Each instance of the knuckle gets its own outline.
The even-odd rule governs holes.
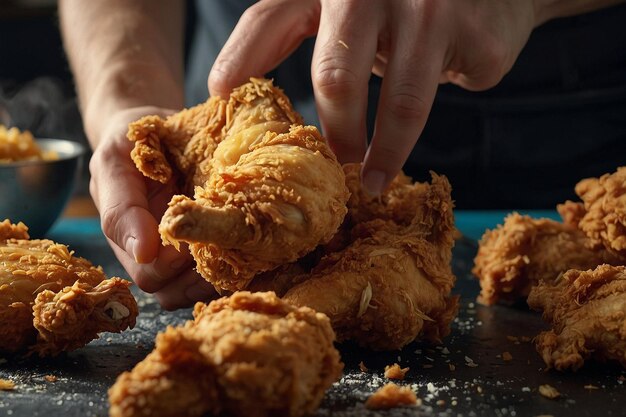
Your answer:
[[[415,121],[424,119],[427,115],[429,106],[415,91],[415,88],[402,88],[389,95],[386,101],[386,109],[394,118],[409,121]]]
[[[119,214],[119,210],[115,207],[106,207],[100,214],[100,224],[102,227],[102,231],[104,235],[113,241],[118,245],[122,242],[118,242],[116,234],[117,225],[120,218]]]
[[[350,70],[347,65],[343,65],[339,59],[330,57],[320,61],[313,73],[313,84],[319,94],[326,98],[335,99],[345,97],[352,97],[358,92],[358,78],[354,71]]]

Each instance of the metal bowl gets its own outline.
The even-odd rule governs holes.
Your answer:
[[[0,163],[0,220],[9,219],[14,223],[21,221],[28,226],[30,238],[38,238],[43,237],[60,215],[72,194],[76,180],[81,171],[85,149],[83,145],[69,140],[51,139],[37,139],[36,142],[43,151],[55,151],[59,158],[55,160],[39,161],[22,161],[10,163]]]

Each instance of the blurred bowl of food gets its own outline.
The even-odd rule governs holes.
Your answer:
[[[32,238],[42,238],[61,214],[73,192],[74,187],[82,166],[85,147],[79,143],[61,139],[34,139],[28,131],[20,132],[15,128],[7,129],[0,125],[0,220],[9,219],[14,223],[22,222],[29,226],[29,233]]]

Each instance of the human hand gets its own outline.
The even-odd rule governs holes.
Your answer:
[[[174,181],[163,184],[145,178],[136,168],[130,156],[133,145],[126,137],[129,123],[149,114],[167,116],[171,111],[155,107],[137,107],[118,112],[106,123],[90,162],[90,192],[99,211],[103,231],[117,258],[137,285],[146,292],[153,293],[164,308],[173,309],[188,306],[194,302],[215,297],[216,293],[212,286],[195,272],[193,260],[186,247],[179,252],[170,246],[162,246],[157,226],[175,190]]]
[[[317,34],[311,71],[317,109],[324,134],[342,162],[364,162],[361,175],[364,187],[372,194],[379,194],[399,172],[424,128],[439,83],[450,82],[469,90],[484,90],[496,85],[512,67],[536,23],[534,1],[496,0],[465,1],[441,0],[298,0],[261,0],[245,12],[215,62],[207,80],[211,95],[227,96],[230,90],[246,81],[249,76],[261,76],[279,64],[306,38]],[[372,72],[384,78],[379,99],[374,133],[368,149],[366,134],[366,117],[368,81]]]

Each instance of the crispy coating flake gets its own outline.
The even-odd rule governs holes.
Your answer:
[[[609,251],[626,258],[626,167],[619,167],[615,173],[602,175],[601,177],[584,179],[577,184],[575,190],[583,202],[584,214],[579,220],[578,225],[596,245],[604,245]]]
[[[384,410],[398,407],[418,405],[418,400],[415,393],[408,387],[402,387],[392,383],[388,383],[378,390],[368,398],[365,404],[366,408],[373,410]]]

